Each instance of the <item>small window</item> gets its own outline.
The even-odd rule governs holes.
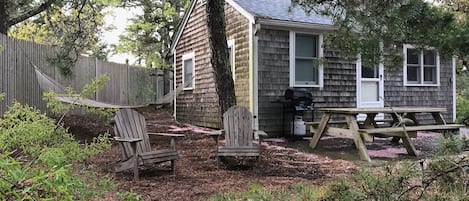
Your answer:
[[[233,39],[229,40],[228,39],[227,46],[228,44],[229,61],[230,69],[232,73],[233,82],[234,81],[236,80],[235,65],[235,40]]]
[[[290,85],[294,87],[316,87],[322,85],[322,67],[319,63],[318,59],[322,56],[322,49],[320,44],[322,43],[322,39],[321,35],[302,34],[300,33],[291,32],[290,37]]]
[[[404,64],[404,81],[407,86],[430,86],[439,84],[439,60],[438,51],[431,49],[426,49],[422,50],[414,48],[409,45],[405,45],[404,48],[405,57]]]
[[[194,53],[189,53],[191,54],[187,54],[183,55],[182,60],[182,73],[183,89],[186,90],[192,90],[194,87],[195,78],[194,80],[195,69],[195,64],[194,66],[195,61],[194,57]]]

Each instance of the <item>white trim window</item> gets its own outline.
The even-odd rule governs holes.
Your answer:
[[[319,58],[323,58],[323,50],[322,46],[323,40],[323,34],[300,33],[291,31],[290,34],[290,87],[323,87],[323,65],[319,62]]]
[[[235,66],[235,40],[233,39],[231,39],[227,41],[229,57],[230,71],[231,69],[233,81],[237,80],[236,79]]]
[[[438,52],[434,49],[418,49],[410,45],[404,45],[403,49],[404,53],[404,72],[403,70],[404,78],[404,86],[438,86],[440,81],[440,60]]]
[[[192,53],[184,54],[182,57],[182,83],[184,87],[182,88],[185,90],[193,90],[195,85],[195,57],[193,51]]]

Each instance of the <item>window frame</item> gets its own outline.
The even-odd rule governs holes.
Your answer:
[[[182,59],[182,80],[183,90],[193,90],[195,87],[195,56],[194,52],[190,52],[192,53],[183,54]],[[192,68],[192,83],[190,87],[185,87],[185,61],[187,61],[188,60],[192,60],[193,65]]]
[[[312,32],[290,31],[289,41],[290,43],[289,59],[290,67],[289,86],[292,87],[318,87],[322,88],[324,84],[323,80],[324,72],[323,65],[319,60],[323,57],[324,53],[323,44],[323,35],[322,33]],[[295,69],[296,71],[296,36],[297,34],[304,35],[316,36],[318,39],[317,45],[317,49],[318,53],[316,58],[318,62],[318,83],[316,84],[296,84]]]
[[[236,71],[235,60],[236,53],[235,44],[235,39],[231,39],[227,41],[228,49],[232,48],[231,49],[231,55],[232,53],[230,64],[232,75],[233,80],[235,83],[236,79],[236,74],[235,69]],[[229,53],[230,55],[230,52]]]
[[[440,86],[440,65],[441,67],[439,52],[434,48],[425,48],[421,50],[419,50],[419,72],[418,76],[420,76],[420,80],[416,83],[408,81],[407,71],[408,67],[407,58],[407,53],[408,49],[418,49],[412,45],[408,44],[404,44],[403,47],[403,52],[404,56],[403,63],[404,68],[403,69],[403,76],[404,86]],[[430,50],[435,52],[435,62],[436,72],[435,83],[425,83],[424,78],[425,80],[425,72],[424,55],[424,50]]]

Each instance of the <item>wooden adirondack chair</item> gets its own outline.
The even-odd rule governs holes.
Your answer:
[[[134,179],[138,181],[138,166],[164,162],[169,161],[171,162],[172,173],[175,174],[175,162],[178,158],[178,153],[175,144],[175,137],[185,137],[181,134],[157,133],[147,133],[145,117],[133,109],[121,109],[114,118],[114,123],[115,140],[119,142],[122,149],[122,160],[110,167],[115,172],[119,172],[130,169],[133,169]],[[165,149],[152,151],[151,148],[148,134],[171,137],[170,145],[168,149]]]
[[[252,125],[253,121],[251,120],[253,119],[252,115],[247,108],[239,106],[233,106],[226,111],[223,116],[223,121],[224,129],[214,132],[212,135],[216,137],[217,147],[217,163],[219,166],[219,157],[224,156],[248,156],[257,157],[258,161],[260,160],[262,136],[268,136],[264,131],[253,130]],[[225,135],[225,146],[219,146],[220,135]],[[253,139],[259,140],[259,144],[253,144]]]

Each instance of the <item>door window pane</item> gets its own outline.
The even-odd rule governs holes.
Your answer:
[[[378,78],[379,74],[378,69],[378,67],[374,67],[362,66],[361,70],[362,72],[362,78]]]

